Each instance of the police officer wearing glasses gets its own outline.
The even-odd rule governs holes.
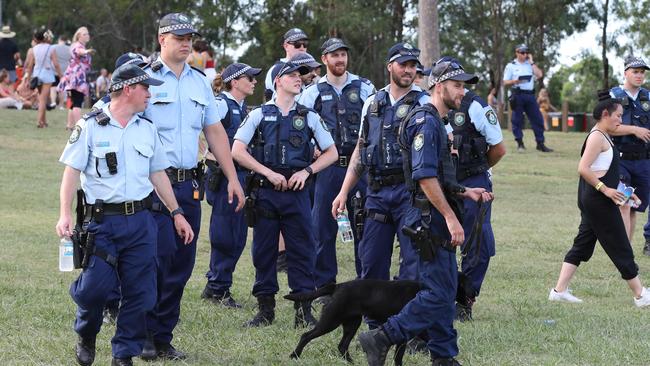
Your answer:
[[[334,142],[324,123],[315,112],[295,102],[295,98],[300,92],[302,82],[299,75],[309,72],[308,67],[295,64],[291,59],[276,69],[273,76],[276,93],[274,98],[249,114],[236,133],[232,150],[234,159],[242,166],[255,172],[246,205],[248,220],[255,218],[255,222],[249,222],[253,227],[252,258],[256,273],[253,294],[257,299],[259,312],[243,326],[254,327],[270,325],[275,317],[275,294],[279,291],[276,266],[279,233],[285,238],[288,273],[288,283],[292,293],[304,293],[313,291],[315,287],[314,276],[316,249],[312,229],[310,199],[307,185],[312,184],[310,177],[324,169],[336,161],[338,156]],[[315,321],[311,313],[311,301],[294,303],[295,312],[294,326],[314,325]],[[314,149],[311,143],[312,138],[323,153],[312,163]],[[250,142],[252,154],[247,149]]]
[[[228,203],[233,205],[237,211],[243,207],[244,196],[231,156],[227,133],[220,121],[222,117],[219,113],[212,90],[203,72],[189,66],[186,61],[191,49],[193,35],[198,34],[185,14],[173,13],[164,16],[159,22],[158,39],[161,46],[160,57],[144,70],[152,76],[165,81],[164,85],[151,87],[151,98],[143,116],[153,120],[160,132],[170,164],[166,170],[179,203],[198,237],[201,219],[201,202],[203,190],[202,169],[197,165],[198,159],[199,134],[203,133],[227,180]],[[196,236],[190,245],[183,245],[180,239],[172,229],[169,212],[160,210],[154,214],[158,225],[157,276],[158,296],[156,307],[147,317],[148,341],[142,355],[143,360],[152,360],[158,358],[175,360],[184,359],[186,355],[172,347],[173,331],[179,321],[181,301],[185,286],[191,275],[196,257]]]
[[[525,112],[531,124],[537,144],[537,150],[544,152],[550,152],[554,151],[545,145],[543,119],[535,96],[534,83],[535,79],[541,79],[543,75],[541,70],[536,65],[528,48],[525,44],[521,44],[516,47],[516,57],[511,63],[507,64],[504,73],[504,86],[511,86],[512,130],[517,143],[519,152],[525,150],[522,131],[524,122],[523,115]]]
[[[434,64],[429,82],[431,95],[430,103],[416,109],[400,125],[400,144],[405,154],[404,174],[411,188],[412,201],[417,211],[414,223],[409,223],[410,232],[416,233],[418,249],[418,272],[421,290],[397,315],[390,317],[386,323],[376,329],[359,334],[358,338],[370,366],[384,365],[388,350],[394,344],[401,344],[424,331],[430,336],[427,344],[434,366],[460,365],[454,358],[458,354],[457,333],[453,326],[457,276],[455,247],[463,243],[464,233],[458,218],[459,213],[454,201],[460,197],[476,200],[491,200],[493,195],[482,188],[467,188],[457,183],[449,149],[447,132],[443,124],[443,118],[451,108],[459,109],[464,93],[464,83],[477,83],[477,77],[464,71],[461,65],[454,61],[445,61]]]
[[[60,217],[55,229],[58,235],[70,237],[73,231],[70,210],[74,192],[80,177],[86,204],[84,222],[88,225],[83,272],[71,286],[70,293],[78,308],[74,328],[80,337],[76,349],[76,359],[79,365],[91,365],[94,361],[96,336],[102,324],[102,310],[109,294],[120,286],[121,300],[115,335],[112,340],[113,365],[132,365],[131,358],[140,354],[145,340],[145,314],[154,307],[156,296],[155,262],[157,225],[150,211],[152,204],[151,194],[154,188],[167,209],[173,214],[173,226],[184,244],[190,243],[194,236],[193,230],[183,216],[164,170],[169,164],[157,129],[151,121],[138,115],[144,110],[150,97],[149,86],[161,85],[162,81],[152,78],[136,65],[125,65],[114,72],[110,85],[111,101],[102,107],[86,115],[75,126],[60,160],[65,165],[60,194]]]
[[[266,102],[267,101],[271,100],[275,92],[274,85],[273,72],[277,72],[276,68],[298,54],[307,52],[307,48],[309,44],[309,38],[305,32],[298,28],[292,28],[285,33],[283,37],[283,47],[285,51],[285,57],[276,62],[267,72],[265,79],[265,90],[264,94]]]
[[[329,38],[321,47],[322,54],[321,61],[326,65],[327,73],[317,84],[306,89],[299,98],[299,103],[310,108],[314,108],[325,122],[335,142],[339,157],[336,163],[320,172],[316,178],[313,210],[314,228],[317,244],[316,284],[319,288],[332,283],[336,283],[337,267],[336,248],[337,224],[331,213],[331,204],[341,188],[351,156],[357,144],[359,133],[363,105],[369,96],[376,90],[370,81],[347,71],[349,47],[340,38]],[[358,193],[365,194],[366,180],[362,178],[349,192],[347,198],[348,207],[352,208],[351,199]],[[360,264],[357,254],[359,238],[353,229],[354,238],[355,260],[357,267],[357,275],[361,275]],[[350,211],[349,218],[354,226],[354,215]]]

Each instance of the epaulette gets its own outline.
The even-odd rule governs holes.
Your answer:
[[[296,103],[296,110],[298,114],[302,116],[306,116],[310,111],[316,113],[317,115],[317,113],[314,109],[310,108],[307,107],[298,103]]]
[[[89,112],[82,115],[82,119],[87,120],[96,116],[103,111],[102,110],[101,108],[97,108],[93,107]]]
[[[206,74],[204,73],[205,72],[193,66],[189,66],[193,69],[201,74],[201,75],[206,76]]]
[[[151,68],[152,71],[156,72],[160,70],[163,66],[163,64],[160,60],[156,60],[156,61],[149,63],[143,67],[143,69],[150,68]]]
[[[359,77],[359,79],[361,82],[366,84],[370,86],[371,85],[372,85],[371,81],[369,79],[361,77]]]
[[[97,123],[101,126],[107,126],[110,121],[110,117],[102,111],[95,116],[95,118]]]
[[[152,124],[153,124],[153,121],[147,118],[140,115],[138,117],[141,119],[145,120]]]

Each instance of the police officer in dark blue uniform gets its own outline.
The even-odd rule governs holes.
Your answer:
[[[543,75],[542,72],[535,63],[528,47],[524,44],[521,44],[516,47],[516,57],[511,63],[507,64],[504,73],[503,82],[505,86],[512,86],[511,92],[512,122],[512,126],[513,134],[517,142],[519,151],[525,150],[525,146],[523,142],[523,113],[525,112],[532,126],[537,144],[537,150],[544,152],[552,152],[553,150],[547,147],[544,142],[544,136],[543,117],[541,113],[535,96],[534,83],[535,79],[541,79]]]
[[[405,157],[404,174],[413,190],[413,203],[417,210],[406,230],[412,235],[419,250],[418,266],[421,289],[415,298],[405,306],[399,314],[391,317],[381,327],[360,334],[358,338],[365,353],[370,366],[384,365],[387,353],[392,344],[403,343],[426,330],[429,337],[428,345],[433,365],[460,365],[454,358],[458,353],[457,334],[453,326],[457,273],[455,247],[463,243],[464,231],[457,217],[460,213],[455,203],[456,196],[467,197],[476,200],[490,200],[493,196],[482,188],[466,188],[456,183],[454,166],[451,162],[448,147],[448,137],[441,116],[445,116],[451,108],[459,108],[464,92],[464,82],[476,83],[478,79],[475,75],[466,73],[460,64],[448,60],[434,65],[430,81],[431,103],[414,110],[403,123],[400,129],[400,144],[404,150]]]
[[[506,154],[505,146],[500,126],[496,114],[483,98],[472,91],[466,89],[459,109],[451,110],[448,117],[453,131],[453,145],[457,155],[457,179],[462,186],[481,187],[492,193],[491,168]],[[472,319],[472,306],[480,291],[481,286],[488,268],[490,258],[495,255],[495,241],[490,221],[491,217],[491,204],[480,205],[470,199],[464,199],[463,225],[466,241],[463,247],[465,254],[462,260],[462,272],[468,280],[464,285],[459,284],[465,295],[465,302],[456,304],[457,318],[462,321]],[[450,58],[443,58],[437,62],[449,62],[460,64],[457,60]],[[477,217],[481,219],[480,224],[475,223]]]
[[[278,68],[273,76],[276,92],[274,99],[252,111],[243,122],[236,134],[232,150],[233,156],[239,164],[256,172],[250,188],[247,184],[247,218],[254,227],[252,253],[256,273],[253,295],[257,298],[259,310],[255,317],[243,326],[267,326],[274,321],[275,295],[279,289],[277,279],[276,262],[279,233],[285,238],[288,273],[288,283],[292,293],[301,293],[313,291],[315,287],[314,274],[316,251],[312,228],[309,194],[306,185],[311,184],[309,177],[335,162],[338,156],[334,142],[324,123],[315,112],[295,102],[295,98],[300,92],[302,82],[299,75],[309,72],[308,67],[297,65],[290,60]],[[312,315],[310,302],[295,302],[295,326],[316,323]],[[323,153],[312,163],[313,153],[312,138]],[[248,143],[252,144],[252,155],[247,151]]]
[[[621,154],[621,181],[627,185],[635,187],[635,194],[641,199],[641,203],[637,208],[626,205],[620,207],[629,238],[631,243],[636,221],[636,213],[645,211],[648,206],[650,191],[650,142],[647,136],[650,129],[650,91],[642,86],[645,81],[645,72],[650,68],[641,58],[630,56],[625,59],[624,68],[625,81],[623,85],[612,88],[610,92],[613,97],[621,100],[624,111],[622,119],[624,123],[615,130],[613,141]],[[644,234],[646,241],[643,251],[644,255],[650,255],[650,222],[644,226]]]
[[[233,273],[246,243],[248,230],[243,210],[237,211],[228,201],[227,183],[220,167],[210,154],[210,158],[206,159],[208,170],[206,178],[206,195],[207,201],[212,207],[210,222],[210,232],[211,252],[209,270],[206,275],[208,281],[201,297],[222,305],[233,308],[242,308],[234,299],[230,293]],[[255,78],[262,70],[242,63],[232,63],[217,78],[223,86],[216,98],[219,113],[222,117],[221,122],[225,129],[232,147],[236,131],[247,114],[247,107],[244,99],[253,94],[256,83]],[[247,173],[246,169],[236,164],[238,178],[242,187]]]
[[[110,292],[120,285],[122,298],[115,336],[112,340],[113,358],[112,365],[132,365],[131,358],[140,354],[145,338],[145,313],[154,307],[156,294],[155,282],[156,224],[149,210],[152,204],[151,196],[154,187],[174,218],[174,226],[186,244],[192,241],[194,234],[176,200],[164,170],[169,164],[158,132],[152,122],[138,115],[146,106],[150,96],[148,85],[159,85],[163,82],[152,78],[135,65],[125,65],[114,72],[109,89],[112,101],[97,110],[84,116],[75,126],[60,160],[66,165],[61,186],[60,218],[55,228],[59,236],[72,236],[73,226],[70,211],[73,194],[80,176],[86,202],[85,215],[87,221],[86,266],[77,280],[71,285],[70,293],[78,308],[74,327],[80,338],[76,348],[76,360],[81,365],[90,365],[94,362],[96,336],[102,324],[102,309]]]
[[[362,267],[361,278],[368,279],[389,279],[392,252],[396,233],[400,244],[400,266],[398,279],[417,279],[417,256],[408,237],[399,230],[404,224],[410,210],[409,199],[410,195],[406,187],[402,170],[402,158],[397,140],[397,133],[400,121],[413,109],[419,105],[426,104],[428,100],[428,95],[413,83],[420,51],[407,43],[399,43],[390,48],[387,58],[387,66],[391,83],[367,99],[362,109],[361,118],[360,138],[351,159],[341,190],[332,203],[332,216],[345,210],[348,195],[367,170],[368,176],[368,188],[366,193],[364,229],[358,252]]]
[[[316,178],[313,210],[314,230],[317,242],[316,285],[320,287],[336,282],[336,276],[338,271],[336,253],[337,223],[331,215],[331,204],[341,188],[350,159],[358,140],[363,105],[367,98],[376,91],[373,84],[368,80],[347,71],[349,47],[340,38],[329,38],[321,47],[322,52],[321,61],[326,65],[327,73],[318,83],[306,89],[299,98],[299,103],[310,108],[314,108],[325,122],[335,142],[339,157],[336,163],[320,172]],[[365,179],[361,179],[347,194],[347,204],[352,207],[351,200],[358,192],[365,193],[366,187]],[[359,238],[353,229],[354,238],[355,260],[358,275],[362,274],[357,254]],[[350,221],[354,226],[354,216],[349,214]]]
[[[151,99],[143,115],[154,121],[165,146],[170,165],[166,170],[177,198],[197,236],[201,223],[202,170],[198,165],[199,134],[203,132],[210,148],[222,169],[227,180],[228,202],[236,206],[236,210],[242,209],[244,202],[243,190],[239,182],[230,152],[227,133],[223,127],[212,90],[204,74],[185,63],[191,49],[192,36],[197,33],[186,14],[173,13],[165,16],[159,21],[158,40],[161,46],[161,56],[144,70],[151,75],[165,81],[164,85],[151,87]],[[158,295],[156,306],[147,319],[148,341],[143,349],[142,358],[148,361],[157,358],[178,360],[186,358],[185,354],[172,346],[173,332],[180,315],[180,305],[185,286],[191,275],[196,257],[196,239],[189,245],[183,245],[172,229],[170,217],[165,210],[153,213],[158,225],[157,277]]]

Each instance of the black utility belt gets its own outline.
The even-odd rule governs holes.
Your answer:
[[[206,159],[205,162],[209,169],[215,171],[217,170],[221,172],[222,170],[221,166],[219,165],[217,161],[209,159]],[[239,172],[244,172],[249,170],[233,161],[234,166],[236,171]]]
[[[273,189],[276,187],[264,176],[259,174],[255,174],[253,184],[254,187],[267,188]],[[279,171],[273,171],[284,176],[287,181],[290,179],[293,174],[304,169],[296,169],[298,170],[283,171],[285,170]],[[305,182],[305,187],[310,184],[313,178],[313,175],[310,175]]]
[[[472,167],[468,167],[466,168],[462,166],[459,167],[457,171],[457,178],[459,181],[475,175],[481,174],[490,169],[487,163],[481,165]]]
[[[182,169],[171,167],[164,169],[169,178],[172,184],[183,182],[194,179],[198,178],[199,174],[197,168],[186,169]]]
[[[351,160],[351,156],[343,155],[339,155],[338,160],[333,164],[340,167],[348,167]]]
[[[528,90],[514,89],[513,88],[512,93],[516,95],[519,94],[535,95],[535,91],[533,90]]]
[[[394,175],[374,176],[370,176],[370,184],[374,186],[378,186],[382,187],[395,185],[405,183],[405,178],[403,174],[392,174]]]
[[[149,196],[141,201],[129,201],[121,203],[105,203],[100,200],[96,200],[95,204],[85,206],[85,221],[89,221],[93,219],[98,222],[102,221],[103,216],[109,215],[123,215],[128,216],[144,210],[151,210],[153,203],[153,199]]]
[[[622,152],[621,151],[620,156],[622,160],[643,160],[650,159],[650,152],[646,151],[641,151],[643,152]]]

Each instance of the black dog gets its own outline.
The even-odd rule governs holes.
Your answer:
[[[296,348],[291,355],[291,358],[298,358],[307,344],[314,339],[332,331],[341,325],[343,326],[343,336],[338,346],[341,356],[351,363],[352,360],[348,351],[349,345],[361,324],[363,316],[383,323],[391,316],[397,314],[408,302],[414,298],[420,289],[419,283],[414,281],[360,280],[356,280],[337,284],[327,285],[311,293],[287,295],[283,298],[294,301],[306,301],[315,299],[324,295],[332,295],[329,303],[323,307],[320,318],[314,328],[302,335]],[[406,345],[397,346],[394,357],[395,365],[401,365]]]

